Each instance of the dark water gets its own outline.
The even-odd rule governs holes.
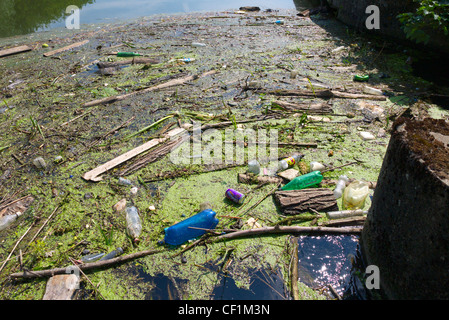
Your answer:
[[[299,280],[311,288],[327,292],[329,299],[336,299],[327,286],[331,285],[343,300],[368,300],[373,299],[373,293],[366,289],[364,282],[364,267],[360,257],[359,244],[359,237],[348,235],[340,236],[302,236],[298,238],[298,272]],[[291,292],[286,286],[280,270],[268,270],[261,268],[247,271],[251,278],[249,289],[239,288],[230,276],[219,271],[219,266],[212,264],[203,267],[218,273],[218,281],[209,298],[215,300],[292,300]],[[161,274],[152,277],[139,270],[139,274],[146,282],[151,283],[152,289],[146,295],[146,300],[182,300],[186,293],[182,291],[182,284],[187,281],[183,279],[173,279]]]
[[[109,0],[0,0],[0,38],[26,34],[58,27],[65,27],[65,22],[70,13],[66,13],[66,8],[70,5],[76,5],[80,10],[80,18],[81,30],[83,24],[102,23],[118,20],[130,19],[159,14],[186,13],[204,11],[216,11],[235,10],[242,6],[258,6],[262,9],[294,9],[298,7],[315,5],[318,0],[244,0],[231,0],[225,1],[213,0]]]

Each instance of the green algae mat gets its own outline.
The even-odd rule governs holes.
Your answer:
[[[146,250],[157,250],[154,254],[115,265],[88,271],[82,277],[76,299],[155,299],[157,286],[153,280],[161,275],[172,280],[167,298],[190,299],[214,299],[213,293],[223,276],[233,279],[238,288],[249,288],[255,272],[275,273],[283,282],[284,290],[276,295],[282,299],[292,299],[291,262],[294,234],[271,234],[214,242],[191,242],[175,247],[163,245],[164,229],[197,213],[202,203],[208,202],[220,219],[215,231],[219,234],[230,229],[251,229],[251,221],[265,228],[286,222],[271,194],[277,183],[241,183],[237,176],[247,171],[247,157],[243,163],[211,166],[200,161],[193,140],[188,163],[175,163],[161,141],[159,154],[143,153],[105,172],[99,182],[85,181],[82,175],[184,124],[210,126],[220,146],[216,159],[224,159],[226,136],[226,130],[276,130],[279,156],[301,152],[305,157],[293,167],[301,173],[308,173],[310,161],[318,161],[328,168],[344,166],[323,174],[328,182],[344,174],[353,179],[377,180],[389,138],[388,131],[395,118],[406,109],[417,115],[447,118],[447,111],[430,102],[420,99],[418,93],[432,90],[434,84],[413,75],[405,53],[385,48],[385,42],[355,34],[335,20],[298,17],[294,11],[239,13],[230,12],[148,17],[130,23],[102,25],[75,31],[53,31],[1,40],[2,49],[28,44],[33,50],[0,59],[0,211],[30,194],[34,200],[12,226],[0,232],[1,299],[42,299],[48,278],[14,279],[9,275],[23,271],[40,271],[67,267],[89,253],[107,253],[119,247],[128,255]],[[142,221],[142,233],[137,242],[128,236],[124,211],[118,211],[113,207],[122,199],[137,207]],[[157,62],[148,64],[119,64],[108,74],[96,67],[98,62],[116,63],[130,58],[117,57],[116,52],[136,52]],[[332,299],[312,284],[306,285],[307,272],[300,267],[297,288],[301,299]],[[273,102],[278,100],[303,106],[326,105],[325,114],[302,110],[279,109]],[[298,219],[287,222],[292,226],[314,226],[327,223],[325,214],[316,219]],[[229,187],[246,195],[245,203],[239,205],[224,197]],[[364,98],[322,97],[322,90],[359,94]],[[192,80],[154,90],[144,90],[191,75]],[[383,91],[382,99],[366,97],[365,85]],[[45,53],[85,40],[83,45],[46,57]],[[354,82],[354,75],[369,75],[368,82]],[[109,98],[109,102],[90,106],[88,102]],[[370,132],[374,139],[364,140],[360,132]],[[133,185],[119,184],[120,176],[129,180]],[[308,96],[295,94],[290,90],[308,91]],[[46,166],[32,163],[41,156]],[[132,163],[141,163],[136,170],[129,170]],[[323,187],[333,188],[333,183],[327,183]],[[371,205],[368,196],[365,209]],[[303,215],[313,217],[314,211]],[[282,26],[274,22],[283,19]]]

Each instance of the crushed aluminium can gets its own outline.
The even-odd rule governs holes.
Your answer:
[[[245,197],[246,196],[241,193],[233,189],[227,189],[225,193],[225,196],[229,199],[239,204],[243,203]]]

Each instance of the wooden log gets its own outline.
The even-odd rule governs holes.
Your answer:
[[[51,51],[47,52],[43,54],[45,58],[46,57],[52,56],[54,55],[71,49],[79,47],[88,43],[90,41],[88,40],[83,40],[85,41],[78,42],[61,48]]]
[[[0,57],[3,57],[20,53],[27,52],[32,50],[32,48],[26,45],[21,46],[16,47],[12,48],[6,49],[0,51]]]
[[[60,275],[56,275],[52,277],[47,281],[46,290],[44,296],[42,300],[72,300],[72,298],[79,285],[80,281],[79,277],[75,274],[62,274]]]
[[[308,189],[299,190],[279,191],[275,191],[275,199],[281,210],[284,214],[291,215],[295,215],[303,212],[307,212],[314,210],[322,212],[333,211],[337,211],[338,207],[336,199],[331,189],[323,188],[310,188]]]

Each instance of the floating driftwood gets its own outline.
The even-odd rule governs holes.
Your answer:
[[[20,53],[27,52],[32,50],[32,48],[26,45],[22,45],[24,46],[20,46],[3,50],[0,51],[0,57],[3,57]]]
[[[337,202],[332,190],[325,188],[311,188],[309,189],[298,190],[280,191],[275,192],[275,199],[283,213],[289,215],[293,215],[312,210],[325,212],[327,211],[338,210]]]
[[[229,233],[218,236],[218,237],[209,239],[209,241],[214,242],[225,240],[229,240],[238,238],[249,237],[258,235],[271,234],[336,234],[360,234],[363,228],[357,227],[314,227],[292,226],[275,226],[273,227],[264,227],[246,230],[242,230]]]
[[[43,55],[46,57],[52,56],[59,53],[69,50],[74,48],[79,47],[88,43],[90,41],[88,40],[83,40],[85,41],[78,42],[61,48],[51,51],[44,53]]]
[[[118,95],[96,100],[91,101],[84,104],[83,107],[90,107],[103,104],[111,103],[123,100],[137,94],[141,94],[146,93],[157,90],[164,89],[169,87],[181,85],[196,79],[210,75],[214,74],[217,72],[214,70],[203,73],[204,74],[198,75],[193,75],[171,80],[161,84],[149,87],[133,92],[128,93],[123,95]]]
[[[162,137],[153,139],[115,158],[84,174],[83,179],[97,182],[102,180],[100,175],[115,167],[156,146],[186,131],[184,128],[176,128],[171,130]]]
[[[272,108],[278,108],[286,111],[299,112],[307,112],[307,114],[329,114],[334,113],[330,104],[324,103],[313,103],[315,104],[301,103],[302,104],[288,102],[279,100],[272,101]]]
[[[254,88],[254,91],[269,94],[279,96],[297,96],[319,98],[328,99],[332,98],[336,98],[359,99],[372,100],[385,101],[387,98],[384,96],[366,94],[362,94],[350,93],[332,90],[324,89],[326,90],[318,90],[292,89],[294,90],[279,89],[275,90],[261,89]],[[246,88],[251,90],[252,88]]]
[[[121,256],[108,260],[103,260],[96,262],[88,263],[77,265],[78,268],[83,271],[87,271],[101,268],[105,268],[135,259],[154,254],[164,251],[162,250],[146,250],[135,253],[127,255]],[[68,267],[49,269],[45,270],[31,271],[29,270],[21,272],[11,274],[10,277],[14,279],[15,278],[28,278],[45,277],[49,277],[60,274],[66,274],[72,270],[73,271],[74,266],[66,266]]]

